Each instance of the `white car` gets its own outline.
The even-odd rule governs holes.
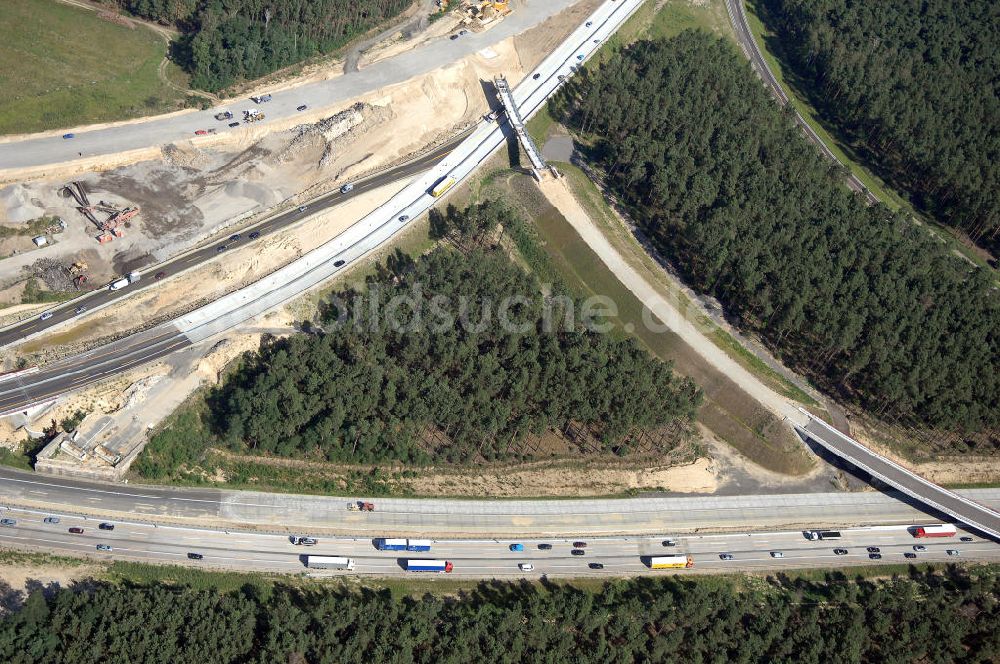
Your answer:
[[[948,549],[947,551],[947,555],[950,556],[958,556],[960,555],[960,551],[956,549]]]
[[[525,572],[530,572],[534,570],[533,564],[529,563],[520,563],[518,566],[520,571]]]
[[[784,556],[783,552],[779,551],[771,551],[769,555],[773,558],[783,558]]]

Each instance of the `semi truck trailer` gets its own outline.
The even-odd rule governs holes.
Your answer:
[[[355,566],[355,562],[352,558],[331,556],[318,556],[310,555],[306,557],[306,566],[315,569],[329,569],[354,570]]]
[[[453,570],[453,565],[450,561],[442,560],[420,560],[408,559],[406,562],[406,568],[408,571],[423,572],[440,572],[451,573]]]
[[[913,536],[917,538],[938,537],[954,537],[957,533],[955,526],[939,524],[939,525],[922,526],[914,528]]]
[[[677,569],[690,568],[694,566],[694,562],[692,556],[682,555],[673,555],[671,556],[664,556],[650,557],[648,565],[650,569]]]
[[[376,545],[379,550],[390,551],[404,551],[425,552],[431,550],[431,540],[418,540],[398,539],[384,538],[377,540]]]

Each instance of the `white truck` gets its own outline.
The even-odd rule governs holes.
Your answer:
[[[109,291],[115,291],[124,288],[140,280],[140,275],[138,272],[134,271],[113,282],[109,286]]]

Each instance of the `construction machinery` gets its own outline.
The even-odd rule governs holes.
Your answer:
[[[494,21],[501,19],[511,13],[508,0],[492,0],[470,1],[462,2],[462,8],[466,15],[462,22],[473,28],[484,27]]]
[[[244,111],[244,115],[243,120],[246,123],[251,123],[259,121],[265,119],[265,114],[257,109],[250,109]]]
[[[139,206],[120,207],[112,202],[100,201],[95,205],[90,203],[84,183],[76,180],[63,188],[76,200],[78,210],[102,232],[97,237],[98,242],[102,244],[109,242],[115,237],[121,237],[125,234],[121,226],[140,213]],[[102,221],[98,219],[95,213],[102,213],[108,216]]]

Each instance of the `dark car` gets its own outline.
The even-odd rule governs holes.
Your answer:
[[[154,277],[154,279],[157,280],[163,279],[166,275],[166,271],[159,271]]]
[[[84,533],[84,529],[79,527],[72,527],[68,529],[68,532],[74,534],[82,534]]]
[[[592,25],[592,21],[587,21],[585,25],[585,27],[591,27]]]
[[[869,558],[873,560],[880,560],[883,556],[879,553],[869,553]]]
[[[913,559],[917,558],[917,554],[912,552],[904,552],[904,557],[909,559]]]
[[[585,551],[581,549],[574,549],[571,551],[571,555],[577,556],[581,556],[585,555]]]
[[[587,547],[587,543],[583,541],[575,541],[577,542],[573,542],[572,546],[575,548],[582,549]]]
[[[5,526],[14,526],[16,525],[16,521],[15,519],[7,518],[2,518],[4,519],[0,519],[0,525]]]
[[[410,217],[408,216],[410,215],[399,215],[398,220],[400,222],[404,222],[408,221]]]
[[[248,238],[251,239],[255,239],[261,236],[259,231],[254,231],[250,233],[249,232]]]
[[[540,78],[541,74],[539,73],[535,73],[532,77],[533,80],[536,80]]]
[[[848,554],[848,550],[843,548],[837,548],[833,550],[834,554],[839,556],[842,555],[846,555]]]
[[[71,139],[75,137],[75,134],[71,133],[67,133],[67,134],[62,135],[63,139]]]
[[[231,128],[239,127],[241,123],[237,122],[233,122],[228,124],[228,126]]]
[[[604,569],[604,565],[603,563],[595,562],[591,562],[593,563],[589,563],[588,567],[591,569],[600,570],[600,569]]]
[[[234,242],[238,241],[241,239],[241,235],[237,233],[230,236],[229,241]]]
[[[334,262],[334,266],[337,267],[339,267],[345,264],[346,261],[342,260],[338,260]]]
[[[880,553],[880,548],[876,546],[870,546],[866,549],[868,553]]]
[[[456,40],[458,39],[458,35],[456,34],[454,34],[450,36],[451,41],[452,40]]]
[[[307,109],[307,105],[299,105],[296,110],[301,112]]]
[[[100,530],[109,531],[113,531],[115,528],[115,524],[105,522],[98,525]]]
[[[540,550],[550,550],[552,549],[552,545],[547,543],[541,543],[536,547]]]
[[[968,536],[962,536],[961,538],[960,536],[960,541],[965,542],[973,542],[975,538]]]
[[[719,556],[721,560],[728,561],[730,561],[734,559],[734,558],[733,554],[729,553],[721,553]]]
[[[677,545],[676,541],[672,539],[667,539],[662,541],[662,546],[667,547],[673,547]]]
[[[202,560],[203,558],[203,554],[191,552],[187,553],[187,558],[193,560]]]
[[[226,250],[227,248],[227,246],[223,244],[224,245],[219,245],[216,250],[218,254]]]

